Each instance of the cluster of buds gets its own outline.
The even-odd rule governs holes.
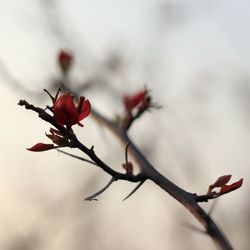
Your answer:
[[[81,96],[78,105],[76,106],[72,95],[68,93],[62,95],[58,97],[58,93],[54,98],[47,92],[50,96],[52,100],[53,106],[49,109],[52,111],[55,120],[57,124],[62,126],[66,126],[66,134],[63,134],[58,130],[51,128],[50,131],[51,135],[46,133],[46,135],[51,141],[52,139],[53,144],[37,143],[32,147],[27,149],[36,152],[48,150],[61,147],[70,146],[68,138],[67,132],[68,133],[73,125],[77,124],[80,126],[84,126],[80,122],[89,115],[91,110],[91,106],[88,100],[85,100],[85,97]]]
[[[123,98],[123,102],[125,109],[125,117],[123,121],[123,126],[127,129],[129,128],[133,121],[141,115],[147,110],[151,107],[155,107],[154,106],[151,101],[151,98],[147,89],[146,89],[139,91],[134,94],[130,95],[125,95]]]
[[[45,133],[45,134],[53,143],[54,144],[38,143],[36,144],[30,148],[27,148],[27,150],[35,152],[38,152],[45,151],[61,147],[69,146],[70,145],[68,140],[67,137],[62,135],[61,132],[53,128],[50,128],[50,134]]]
[[[151,102],[150,103],[151,99],[150,96],[148,94],[148,90],[146,89],[144,90],[143,90],[131,95],[126,95],[123,97],[123,101],[126,111],[131,113],[132,112],[135,110],[139,111],[140,110],[143,108],[144,109],[149,107]]]
[[[220,177],[219,177],[213,184],[209,186],[208,190],[207,195],[212,194],[222,195],[228,193],[237,189],[241,187],[243,182],[243,178],[242,178],[236,182],[232,183],[233,184],[227,185],[227,184],[231,178],[232,175],[225,175]],[[215,188],[220,188],[220,189],[218,193],[213,191],[214,189]]]

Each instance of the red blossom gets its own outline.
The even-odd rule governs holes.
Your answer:
[[[30,148],[27,148],[27,150],[35,152],[38,152],[50,150],[55,148],[56,147],[52,144],[38,143],[36,144]]]
[[[73,55],[70,53],[64,50],[61,50],[58,55],[58,64],[60,68],[63,71],[61,72],[67,73],[70,68],[72,64],[73,59]]]
[[[88,100],[84,100],[86,99],[84,97],[80,97],[80,100],[78,105],[76,108],[73,98],[73,96],[69,94],[64,94],[59,97],[55,102],[54,107],[54,116],[57,122],[61,125],[65,125],[69,128],[73,125],[77,124],[81,126],[84,126],[79,122],[88,116],[91,110],[91,106]]]
[[[123,102],[125,106],[126,110],[130,110],[136,107],[138,107],[143,104],[144,101],[147,94],[147,90],[142,90],[144,91],[140,91],[132,95],[127,95],[123,97]]]

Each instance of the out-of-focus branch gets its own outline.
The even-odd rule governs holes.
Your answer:
[[[9,85],[11,87],[26,94],[27,95],[37,95],[38,97],[37,93],[30,91],[29,89],[25,88],[23,84],[14,77],[10,71],[7,66],[1,58],[0,59],[0,76],[3,77],[4,81],[6,81]]]

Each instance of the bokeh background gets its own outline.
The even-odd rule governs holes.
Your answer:
[[[88,164],[70,158],[55,151],[40,153],[27,152],[26,148],[38,142],[48,142],[44,134],[50,126],[37,118],[33,112],[29,112],[17,105],[18,99],[25,99],[36,105],[45,106],[49,100],[42,90],[54,88],[60,74],[56,61],[57,54],[60,49],[69,49],[74,55],[74,67],[70,75],[71,88],[76,88],[88,84],[84,94],[95,108],[111,118],[123,113],[122,96],[147,86],[152,91],[153,99],[164,108],[145,115],[133,125],[129,134],[154,165],[169,178],[190,192],[203,193],[207,191],[207,187],[221,175],[232,174],[235,181],[244,177],[243,188],[220,198],[216,204],[209,203],[202,206],[208,211],[215,204],[212,215],[224,231],[236,249],[249,250],[250,217],[249,184],[250,144],[250,35],[249,1],[217,0],[164,0],[90,1],[70,0],[0,0],[0,92],[1,132],[0,157],[0,248],[8,250],[38,250],[62,249],[111,250],[216,249],[212,241],[204,233],[199,232],[200,226],[183,207],[152,183],[148,182],[133,196],[125,202],[121,200],[133,189],[134,184],[123,182],[116,183],[103,194],[98,202],[85,202],[84,198],[101,188],[109,180],[109,176]],[[124,160],[124,149],[116,138],[105,129],[89,118],[84,121],[85,128],[74,128],[80,139],[88,146],[95,145],[96,151],[103,160],[118,170]]]

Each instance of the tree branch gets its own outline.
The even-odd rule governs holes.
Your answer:
[[[143,182],[147,179],[151,180],[183,205],[187,209],[191,212],[191,213],[203,226],[219,248],[223,250],[232,250],[233,248],[221,230],[217,226],[212,219],[197,203],[198,202],[206,201],[214,196],[204,195],[200,196],[189,193],[179,187],[165,177],[156,170],[130,139],[126,131],[116,123],[107,119],[96,111],[92,109],[92,116],[100,123],[107,127],[121,140],[124,145],[130,144],[129,150],[131,154],[137,162],[142,172],[137,175],[126,175],[115,171],[99,159],[95,154],[93,148],[89,149],[78,141],[72,130],[70,134],[70,139],[72,143],[72,147],[75,147],[85,153],[104,171],[112,176],[115,180],[121,179],[133,182]],[[57,124],[53,117],[43,110],[30,104],[23,100],[20,100],[19,105],[36,112],[40,118],[48,122],[57,128],[61,133],[65,135],[67,131],[64,127]],[[24,88],[22,84],[15,80],[9,73],[2,62],[0,62],[0,72],[11,85],[17,89],[19,88],[25,92],[30,94],[28,90]],[[113,182],[110,181],[103,189],[108,188]],[[68,90],[73,93],[75,91]]]
[[[68,135],[72,148],[77,148],[86,154],[104,171],[110,175],[116,180],[126,180],[132,182],[144,182],[147,178],[151,180],[179,202],[202,224],[208,234],[219,248],[223,250],[231,250],[233,249],[230,243],[225,236],[212,219],[197,203],[205,199],[203,196],[197,196],[182,189],[168,179],[156,170],[132,141],[129,137],[126,130],[116,122],[110,121],[93,109],[92,110],[92,115],[100,124],[104,125],[112,131],[121,141],[125,145],[129,145],[129,149],[130,153],[139,165],[141,171],[138,175],[124,174],[115,171],[103,162],[95,153],[93,148],[89,149],[78,140],[72,129]],[[20,101],[19,105],[23,106],[27,109],[33,110],[38,114],[40,118],[50,123],[58,129],[62,134],[66,134],[66,129],[62,126],[57,124],[54,118],[42,109],[34,106],[24,101]],[[112,182],[97,193],[105,191],[113,182]]]
[[[144,179],[150,179],[157,185],[183,205],[203,226],[208,234],[213,240],[218,247],[223,250],[233,250],[233,248],[228,240],[222,231],[216,224],[208,214],[197,204],[197,200],[193,194],[182,189],[168,179],[157,171],[146,158],[132,141],[125,130],[117,124],[107,119],[95,110],[92,109],[92,117],[98,121],[101,124],[105,126],[119,138],[123,145],[129,145],[129,150],[131,154],[139,165],[142,173],[147,177]]]

